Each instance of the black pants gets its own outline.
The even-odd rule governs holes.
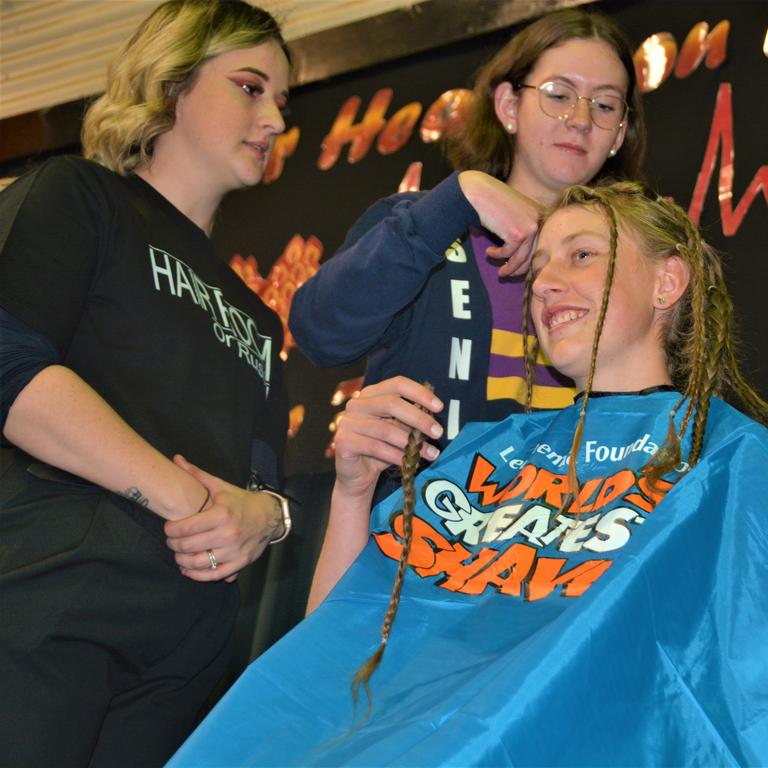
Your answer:
[[[128,501],[96,487],[56,474],[15,451],[10,464],[6,461],[0,485],[0,765],[12,767],[93,766],[137,768],[163,765],[200,719],[207,698],[226,668],[238,600],[236,586],[223,582],[200,584],[182,576],[164,542],[161,519]]]

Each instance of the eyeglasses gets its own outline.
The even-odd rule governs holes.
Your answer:
[[[537,90],[539,94],[539,105],[541,109],[547,116],[561,120],[567,119],[573,116],[580,100],[584,100],[589,103],[592,122],[599,128],[606,130],[615,130],[621,127],[629,108],[625,100],[615,95],[609,94],[602,94],[593,98],[581,96],[570,86],[564,83],[556,82],[546,82],[538,86],[519,84],[518,88],[523,88]]]

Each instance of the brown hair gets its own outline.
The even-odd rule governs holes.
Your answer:
[[[370,714],[372,701],[369,683],[370,679],[378,667],[386,647],[399,605],[412,541],[412,525],[415,508],[415,477],[419,468],[420,453],[424,438],[421,432],[414,429],[409,434],[401,466],[403,495],[402,521],[403,529],[403,542],[392,592],[382,626],[380,643],[376,650],[358,670],[353,678],[352,689],[353,702],[356,706],[360,685],[364,687],[368,704],[363,723]],[[433,392],[433,386],[428,382],[423,385]]]
[[[497,86],[508,81],[515,89],[522,83],[545,51],[573,39],[598,39],[611,46],[624,66],[628,79],[627,99],[630,109],[625,139],[615,156],[607,158],[599,175],[617,178],[642,178],[642,167],[645,151],[645,122],[640,94],[636,86],[636,78],[631,49],[622,31],[612,19],[600,13],[588,13],[579,9],[564,9],[544,16],[520,30],[478,73],[473,90],[474,97],[467,120],[461,129],[446,137],[445,154],[456,170],[481,170],[505,182],[511,173],[515,149],[515,137],[505,131],[495,113],[494,96]]]
[[[242,0],[170,0],[161,5],[142,22],[109,65],[106,92],[89,108],[84,120],[82,135],[83,154],[120,174],[125,174],[150,161],[155,137],[173,128],[177,98],[192,86],[200,66],[209,59],[227,51],[254,46],[273,39],[289,55],[278,24],[271,14]]]
[[[688,264],[691,279],[684,293],[670,312],[663,330],[663,342],[669,375],[682,396],[670,414],[670,427],[664,443],[641,471],[654,482],[681,464],[681,439],[692,421],[692,445],[685,462],[691,467],[697,463],[701,451],[711,397],[729,395],[739,401],[750,416],[768,425],[768,405],[745,381],[739,369],[733,330],[733,309],[717,252],[702,239],[699,231],[682,208],[634,182],[619,182],[596,187],[578,186],[570,187],[543,220],[557,210],[571,205],[598,206],[607,217],[610,229],[610,248],[607,275],[592,348],[590,367],[579,419],[573,440],[568,471],[570,496],[578,511],[578,484],[575,468],[587,405],[594,375],[599,341],[605,319],[614,274],[619,224],[636,234],[647,258],[657,260],[677,254]],[[528,408],[532,397],[538,341],[529,342],[528,321],[534,273],[530,269],[526,279],[523,334]],[[675,427],[674,416],[685,405],[679,429]]]

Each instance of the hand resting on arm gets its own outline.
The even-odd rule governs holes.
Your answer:
[[[20,392],[9,410],[3,434],[8,440],[37,459],[81,477],[114,492],[134,499],[168,521],[166,531],[182,573],[196,580],[218,580],[231,577],[262,553],[265,544],[274,534],[281,516],[272,499],[264,494],[252,494],[179,461],[175,464],[145,441],[86,382],[70,369],[60,365],[51,365],[39,372]],[[215,570],[210,567],[209,549],[214,549],[220,565]]]

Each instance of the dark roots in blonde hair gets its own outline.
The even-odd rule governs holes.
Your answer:
[[[126,174],[150,161],[155,138],[174,126],[177,97],[193,84],[199,67],[208,59],[225,52],[274,40],[288,54],[278,23],[269,13],[242,0],[168,0],[145,19],[109,65],[106,93],[92,104],[85,116],[82,133],[83,154],[120,174]]]
[[[723,275],[719,255],[702,238],[698,229],[680,206],[657,195],[638,183],[620,182],[595,187],[575,186],[568,189],[542,222],[555,211],[568,206],[598,206],[606,215],[610,229],[609,266],[592,349],[588,381],[572,446],[569,473],[570,502],[578,512],[578,485],[575,468],[596,363],[598,346],[606,315],[615,266],[619,226],[629,228],[637,237],[647,258],[657,260],[677,255],[688,264],[691,282],[671,313],[663,332],[663,342],[671,381],[683,395],[670,414],[670,428],[664,443],[642,471],[654,483],[682,463],[681,440],[692,422],[692,439],[690,453],[684,460],[691,467],[696,464],[701,453],[711,396],[729,396],[737,400],[749,415],[764,424],[768,424],[768,406],[744,380],[738,365],[733,328],[733,309]],[[526,361],[527,400],[530,408],[538,343],[527,344],[528,323],[533,277],[529,270],[524,305],[524,352]],[[679,429],[674,426],[674,415],[685,405]]]
[[[523,28],[478,72],[473,90],[473,102],[465,125],[456,133],[446,137],[444,148],[447,158],[456,170],[481,170],[506,182],[511,172],[514,155],[514,136],[508,135],[495,114],[494,97],[497,86],[507,81],[517,88],[532,70],[543,53],[572,39],[589,39],[602,41],[612,47],[625,69],[628,80],[627,100],[630,110],[625,140],[616,155],[607,159],[600,173],[601,177],[641,179],[645,147],[645,122],[640,94],[637,85],[631,49],[621,29],[607,15],[571,8],[549,13]]]

